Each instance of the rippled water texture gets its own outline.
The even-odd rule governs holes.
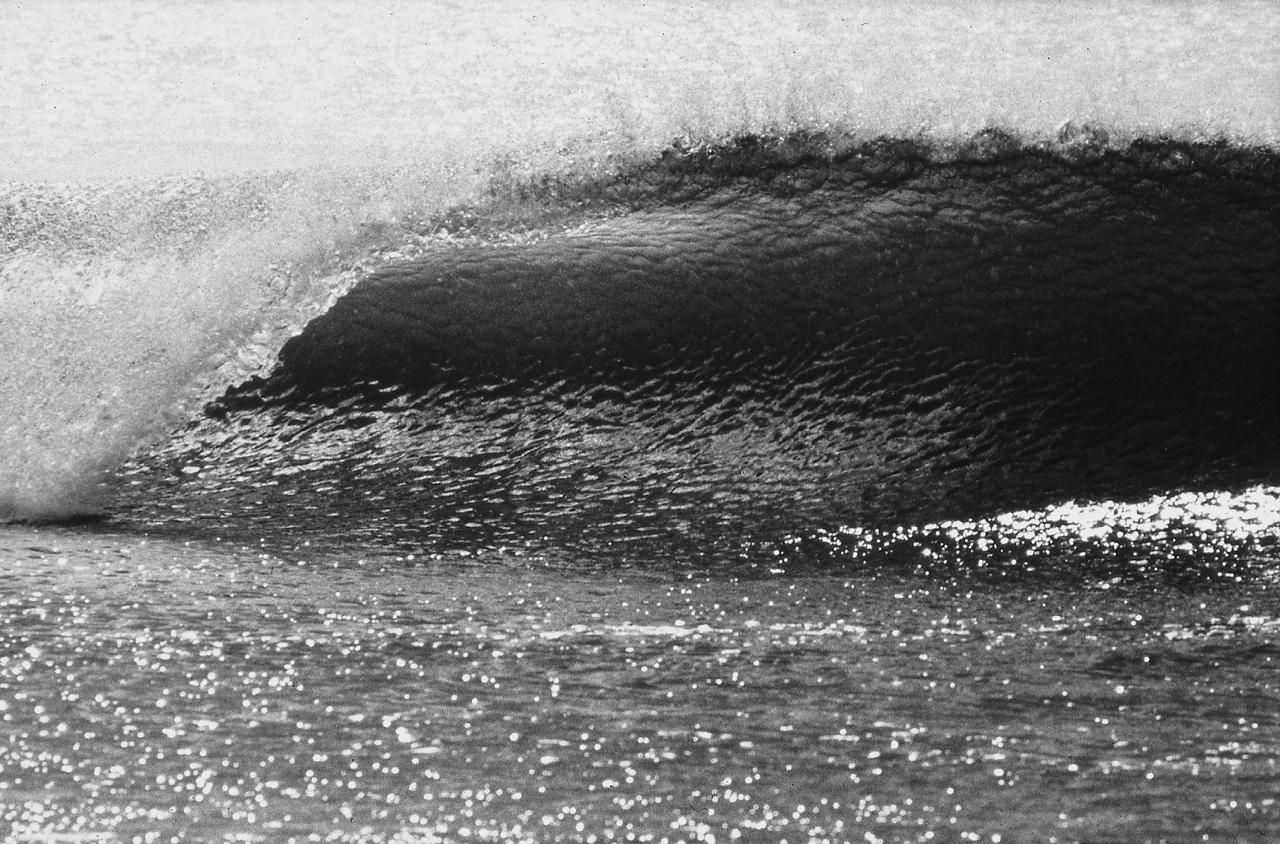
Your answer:
[[[515,547],[640,566],[673,554],[722,560],[753,544],[846,524],[890,526],[1042,506],[1077,497],[1131,499],[1170,489],[1232,489],[1280,478],[1280,289],[1280,161],[1263,150],[1148,140],[1112,150],[1096,132],[1045,147],[990,131],[956,149],[809,135],[747,139],[700,149],[673,148],[654,162],[601,179],[495,185],[487,203],[418,226],[412,258],[395,253],[284,346],[269,377],[242,383],[129,467],[104,508],[117,522],[169,533],[359,535],[371,545],[441,550]]]
[[[1280,291],[1279,16],[1273,0],[974,3],[923,2],[678,4],[458,3],[50,3],[0,6],[0,519],[74,519],[0,524],[0,838],[7,842],[823,842],[1280,841]]]
[[[1165,566],[1116,551],[1135,528],[1116,510],[1075,511],[1077,547],[1041,572],[1032,543],[1016,571],[982,562],[998,553],[952,556],[922,541],[896,554],[868,554],[849,572],[746,579],[673,571],[664,574],[565,569],[513,555],[426,560],[299,548],[280,555],[218,541],[180,543],[62,529],[6,530],[0,537],[4,587],[0,608],[0,816],[15,840],[468,841],[1180,840],[1269,841],[1280,833],[1275,787],[1280,763],[1280,603],[1274,589],[1280,570],[1263,497],[1255,505],[1182,502],[1182,509],[1242,513],[1256,540],[1220,550],[1225,565]],[[959,532],[999,546],[995,523]],[[1205,532],[1194,558],[1211,561],[1212,532]]]

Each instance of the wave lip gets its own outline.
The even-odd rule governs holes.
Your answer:
[[[371,517],[442,535],[449,508],[487,513],[464,521],[499,543],[551,532],[603,547],[630,538],[684,534],[694,546],[765,529],[947,518],[1076,497],[1141,496],[1158,490],[1274,481],[1280,471],[1280,290],[1280,165],[1272,152],[1252,148],[1150,139],[1117,148],[1094,133],[1074,133],[1048,147],[989,132],[957,147],[939,148],[915,142],[838,143],[821,135],[739,139],[730,144],[673,150],[660,161],[607,179],[505,184],[489,205],[472,208],[446,245],[375,271],[283,348],[276,371],[231,391],[163,459],[197,461],[218,494],[238,498],[225,481],[346,491],[346,507],[367,493]],[[512,202],[547,224],[530,236],[512,236]]]

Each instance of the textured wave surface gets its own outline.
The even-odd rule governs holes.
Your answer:
[[[671,152],[660,162],[599,182],[508,185],[486,210],[454,211],[416,257],[376,270],[284,347],[276,371],[233,390],[182,435],[131,471],[141,494],[119,512],[147,511],[154,484],[173,479],[159,523],[172,516],[171,495],[195,521],[289,515],[292,524],[322,529],[337,501],[367,524],[432,542],[497,546],[536,542],[616,554],[684,543],[701,550],[849,522],[872,525],[977,515],[1074,497],[1133,497],[1163,490],[1274,482],[1280,465],[1280,436],[1274,423],[1280,389],[1280,204],[1280,168],[1271,153],[1216,144],[1142,142],[1116,150],[1086,133],[1049,151],[991,132],[950,151],[897,142],[837,148],[826,138],[744,139],[730,146]]]

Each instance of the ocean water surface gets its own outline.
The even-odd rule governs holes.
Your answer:
[[[487,11],[464,4],[14,4],[0,12],[0,596],[0,837],[17,842],[903,841],[1271,841],[1280,836],[1280,157],[1280,12],[1249,0],[1192,6],[1136,0],[1093,8],[1045,3],[740,4],[736,9],[527,3]]]

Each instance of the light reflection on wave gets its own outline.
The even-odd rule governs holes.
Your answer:
[[[1041,509],[1012,511],[984,519],[947,521],[885,530],[847,526],[786,538],[775,551],[780,573],[797,564],[814,563],[837,567],[898,568],[922,573],[1039,578],[1047,576],[1070,580],[1113,579],[1116,583],[1166,579],[1207,580],[1280,580],[1280,487],[1261,485],[1238,492],[1183,492],[1152,496],[1139,502],[1072,501]]]

